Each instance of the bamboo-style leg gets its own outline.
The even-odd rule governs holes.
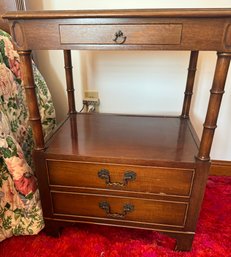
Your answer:
[[[41,118],[40,116],[35,87],[33,72],[31,57],[31,51],[29,50],[27,51],[18,51],[19,55],[20,55],[21,67],[23,82],[25,90],[27,102],[27,104],[29,111],[29,119],[32,129],[34,139],[35,143],[35,150],[40,150],[44,149],[44,138],[42,129]]]
[[[191,102],[192,95],[193,93],[193,89],[195,77],[197,65],[198,55],[199,55],[199,51],[192,51],[190,56],[190,60],[189,64],[187,80],[186,85],[186,89],[184,95],[184,99],[182,111],[181,117],[184,118],[189,118],[189,114]]]
[[[72,67],[71,50],[64,50],[64,59],[65,67],[64,65],[66,77],[66,83],[68,99],[68,103],[69,109],[68,113],[71,114],[72,114],[76,113],[75,102],[74,89],[73,76]]]
[[[204,161],[209,161],[210,159],[210,152],[214,135],[215,130],[217,126],[216,124],[220,108],[222,98],[224,91],[225,84],[230,63],[231,53],[218,53],[218,57],[214,77],[212,88],[209,93],[211,93],[206,117],[200,145],[199,150],[197,157],[199,160]]]
[[[77,123],[77,116],[75,115],[71,115],[70,117],[71,133],[71,139],[73,152],[76,152],[77,154],[78,150],[78,138]]]

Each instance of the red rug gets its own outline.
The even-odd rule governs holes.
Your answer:
[[[81,225],[64,229],[60,238],[54,238],[46,236],[43,232],[36,236],[14,237],[6,240],[0,243],[0,257],[81,257],[231,257],[231,177],[210,177],[207,184],[206,192],[196,234],[191,252],[177,252],[173,250],[176,241],[156,232],[121,228],[116,228],[103,226]]]

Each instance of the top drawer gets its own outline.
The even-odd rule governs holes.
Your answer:
[[[137,45],[156,45],[160,44],[175,45],[180,44],[181,40],[182,28],[182,24],[126,24],[114,25],[110,24],[104,25],[87,25],[89,24],[82,25],[78,24],[68,25],[62,24],[64,25],[60,25],[60,40],[61,44],[114,44]]]
[[[161,194],[181,196],[190,196],[194,174],[194,170],[186,169],[179,169],[163,167],[155,167],[137,166],[100,163],[89,163],[70,161],[47,160],[47,162],[50,185],[59,186],[68,186],[82,188],[92,188],[103,189],[120,190],[138,192],[142,192],[154,194]]]

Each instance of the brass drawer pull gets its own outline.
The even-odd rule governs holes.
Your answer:
[[[111,208],[109,203],[105,201],[101,202],[99,202],[99,207],[102,209],[106,212],[106,216],[110,217],[111,218],[126,218],[124,217],[128,214],[127,213],[134,211],[134,205],[129,204],[125,204],[123,207],[122,213],[111,213]]]
[[[98,172],[98,177],[105,180],[107,186],[122,187],[126,186],[128,183],[128,181],[131,181],[136,179],[136,173],[133,171],[127,171],[124,173],[123,182],[111,182],[110,176],[110,172],[106,169],[103,169]]]
[[[114,37],[113,41],[118,44],[122,44],[125,43],[125,42],[127,38],[128,37],[124,36],[123,32],[120,30],[116,32],[115,35],[115,39]]]

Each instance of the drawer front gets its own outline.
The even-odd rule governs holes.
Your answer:
[[[191,192],[191,186],[193,181],[194,171],[195,170],[152,167],[122,165],[98,163],[88,163],[65,161],[55,161],[49,160],[47,163],[48,168],[49,180],[50,185],[56,185],[78,187],[82,187],[106,189],[120,190],[149,193],[185,196],[189,196]]]
[[[127,25],[129,24],[114,25],[110,24],[106,25],[102,25],[60,25],[60,40],[61,44],[114,44],[137,45],[149,45],[168,44],[173,45],[180,44],[181,40],[182,28],[182,24],[137,24]]]
[[[56,192],[51,193],[52,198],[54,215],[66,215],[97,218],[110,219],[148,223],[169,225],[176,226],[184,226],[187,213],[188,205],[187,203],[182,203],[166,201],[161,201],[131,198],[107,196],[103,195],[97,195],[73,193]]]

